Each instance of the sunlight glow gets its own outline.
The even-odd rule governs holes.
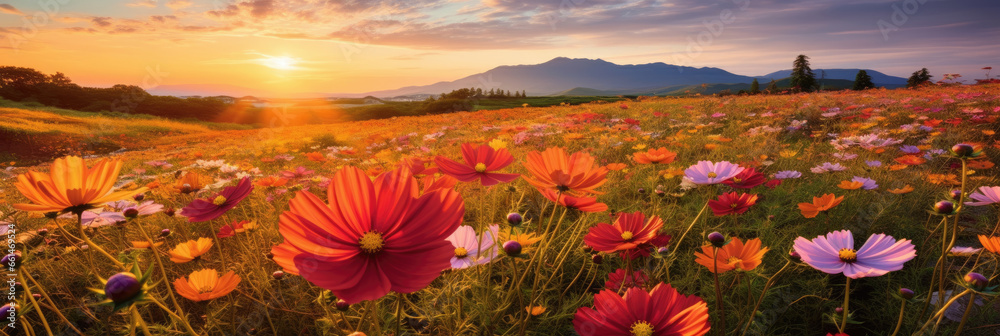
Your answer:
[[[297,69],[296,65],[300,61],[296,58],[285,56],[264,56],[266,57],[260,60],[261,65],[280,70],[293,70]]]

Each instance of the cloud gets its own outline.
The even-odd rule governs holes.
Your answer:
[[[189,0],[169,0],[166,4],[166,6],[172,9],[176,10],[185,8],[190,6],[193,5],[193,2]]]
[[[94,17],[92,18],[91,19],[91,23],[96,26],[104,28],[108,27],[112,25],[112,18],[108,17]]]
[[[159,1],[155,0],[137,0],[137,1],[125,4],[126,6],[131,7],[148,7],[153,8],[157,7]]]
[[[0,4],[0,13],[3,13],[15,15],[23,15],[24,13],[19,10],[11,5],[9,4]]]

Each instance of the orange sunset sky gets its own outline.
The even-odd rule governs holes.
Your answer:
[[[1000,2],[989,0],[948,1],[930,0],[891,1],[875,0],[654,0],[632,1],[588,0],[416,0],[403,1],[253,0],[232,1],[214,0],[60,0],[0,1],[0,64],[35,68],[46,73],[62,72],[83,86],[109,86],[114,84],[239,86],[275,93],[356,93],[452,80],[503,65],[541,63],[555,57],[600,58],[619,64],[662,62],[681,65],[718,67],[741,75],[761,75],[790,67],[792,59],[800,52],[811,56],[814,68],[868,68],[903,77],[922,67],[929,67],[937,80],[944,73],[961,73],[967,78],[982,78],[981,66],[1000,66],[1000,20],[996,20]],[[903,21],[896,10],[912,12]],[[722,18],[730,22],[716,26]]]

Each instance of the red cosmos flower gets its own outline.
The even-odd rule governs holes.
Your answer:
[[[601,212],[605,211],[609,208],[606,204],[597,202],[596,197],[576,197],[559,194],[549,189],[538,189],[547,199],[567,208],[574,209],[584,212]]]
[[[439,172],[438,167],[432,166],[427,166],[428,163],[433,163],[432,161],[414,157],[408,157],[403,159],[399,162],[399,166],[405,167],[409,169],[414,177],[420,178],[425,175],[433,175]]]
[[[488,145],[480,145],[474,149],[472,144],[465,143],[461,147],[465,165],[440,156],[435,159],[440,171],[463,182],[469,182],[479,179],[482,186],[491,186],[500,183],[510,182],[518,178],[519,174],[511,174],[493,173],[513,163],[514,159],[506,149],[502,148],[498,150]]]
[[[742,171],[730,179],[723,181],[723,183],[731,187],[741,189],[750,189],[765,183],[767,180],[764,174],[756,171],[755,168],[747,168]]]
[[[581,335],[620,336],[665,336],[669,335],[698,336],[706,334],[710,329],[707,304],[697,296],[683,296],[668,284],[660,283],[649,292],[637,287],[629,288],[622,297],[607,288],[594,296],[594,305],[597,310],[587,307],[580,307],[574,316],[573,325],[576,332]]]
[[[765,185],[769,188],[773,189],[782,184],[782,180],[778,179],[773,179],[768,181],[767,181]]]
[[[927,160],[921,157],[914,155],[905,155],[894,159],[899,163],[905,165],[919,165],[927,162]]]
[[[605,289],[613,291],[617,293],[623,288],[627,289],[634,287],[642,288],[649,279],[642,271],[634,271],[632,276],[628,276],[626,269],[619,269],[608,275],[608,279],[605,284]]]
[[[440,177],[436,177],[432,175],[428,175],[421,178],[420,180],[423,186],[422,195],[436,190],[443,189],[453,189],[458,182],[455,178],[445,175]]]
[[[634,249],[656,237],[663,223],[659,217],[655,216],[650,217],[649,221],[645,221],[645,216],[640,212],[633,213],[621,213],[614,224],[600,223],[589,229],[588,233],[584,238],[584,243],[590,246],[595,250],[608,253]]]
[[[217,235],[218,238],[225,238],[234,236],[236,233],[240,233],[246,231],[246,230],[255,228],[257,226],[255,224],[249,221],[244,220],[242,221],[238,221],[231,224],[227,224],[221,227],[218,232]]]
[[[716,216],[723,216],[731,214],[741,214],[746,212],[749,208],[751,206],[755,204],[758,197],[756,194],[738,194],[735,192],[721,194],[717,200],[709,200],[708,204]]]
[[[639,245],[634,249],[620,251],[619,256],[624,259],[629,259],[633,260],[640,257],[647,257],[651,255],[651,251],[664,246],[668,245],[673,236],[666,234],[657,234],[654,238],[645,243]]]
[[[356,167],[347,167],[335,174],[328,185],[328,204],[307,191],[300,191],[290,202],[290,210],[280,215],[279,230],[285,241],[272,248],[273,258],[287,273],[297,274],[316,285],[329,290],[335,295],[351,304],[366,300],[376,300],[391,291],[401,293],[412,293],[425,287],[451,266],[450,260],[455,254],[453,245],[447,239],[460,225],[464,212],[464,202],[456,191],[440,189],[420,195],[417,182],[408,169],[397,169],[378,176],[374,182]]]
[[[214,197],[207,199],[197,199],[181,210],[180,214],[187,217],[190,222],[200,222],[212,220],[222,215],[233,208],[250,194],[254,188],[250,178],[245,177],[235,186],[226,187]]]

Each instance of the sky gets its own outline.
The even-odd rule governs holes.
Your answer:
[[[796,54],[809,55],[814,68],[867,68],[902,77],[926,66],[938,80],[945,73],[960,73],[965,79],[984,78],[984,66],[1000,66],[1000,1],[989,0],[579,0],[103,0],[0,0],[0,65],[30,67],[46,73],[62,72],[84,86],[137,85],[147,89],[172,85],[201,85],[207,87],[245,87],[272,93],[357,93],[453,80],[504,65],[542,63],[556,57],[601,59],[620,64],[665,63],[698,67],[718,67],[737,74],[755,76],[789,68]]]

